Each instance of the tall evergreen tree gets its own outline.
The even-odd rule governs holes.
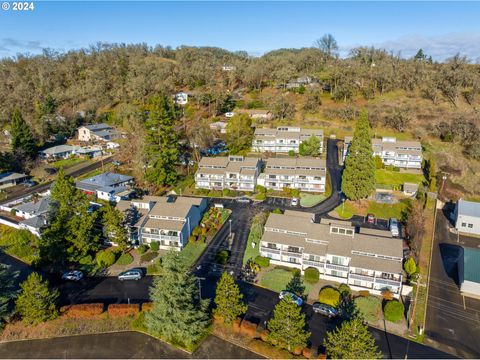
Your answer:
[[[146,141],[145,152],[147,163],[146,177],[151,183],[162,186],[167,185],[173,185],[177,179],[176,165],[178,161],[179,153],[178,137],[174,127],[176,120],[176,114],[173,102],[165,96],[158,96],[151,99],[150,104],[150,111],[145,123],[146,131]]]
[[[112,242],[118,245],[119,249],[123,251],[127,248],[127,230],[123,223],[124,219],[122,213],[118,210],[112,206],[109,205],[104,207],[102,222],[104,227],[107,238]]]
[[[21,315],[24,322],[34,325],[57,317],[58,313],[56,306],[56,301],[59,295],[58,290],[55,289],[51,291],[49,289],[47,280],[43,280],[41,275],[33,271],[24,282],[20,284],[21,289],[21,293],[16,301],[16,311]]]
[[[214,310],[214,314],[222,318],[226,324],[230,324],[239,316],[243,315],[247,310],[247,305],[242,302],[243,296],[240,292],[238,285],[235,283],[233,278],[226,272],[224,272],[217,284],[216,292],[216,296],[214,300],[216,307]]]
[[[14,281],[18,273],[12,273],[8,271],[8,266],[0,263],[0,318],[0,328],[5,320],[10,314],[10,302],[15,298],[17,293],[15,290]]]
[[[98,250],[99,244],[99,237],[94,225],[97,214],[96,212],[88,213],[89,202],[85,195],[75,187],[75,183],[72,177],[66,175],[61,167],[57,175],[57,178],[51,192],[51,199],[48,225],[42,234],[40,244],[41,260],[49,262],[62,262],[67,261],[75,263],[90,252]]]
[[[33,135],[29,126],[25,121],[19,109],[16,109],[13,111],[11,124],[12,150],[15,154],[24,158],[34,158],[36,151],[36,144]]]
[[[348,198],[355,201],[368,197],[375,188],[375,164],[371,142],[370,127],[366,111],[362,111],[357,121],[353,139],[348,151],[348,154],[345,161],[345,167],[342,178],[342,190]]]
[[[275,307],[273,317],[268,323],[267,327],[270,332],[269,339],[280,347],[291,351],[296,347],[305,347],[310,336],[310,332],[305,331],[305,314],[301,312],[301,308],[295,303],[288,299],[282,299]]]
[[[146,313],[146,326],[152,333],[161,337],[170,342],[183,345],[187,348],[192,348],[194,344],[200,340],[205,333],[209,324],[209,319],[208,310],[209,300],[205,299],[201,299],[196,277],[191,273],[189,267],[183,260],[180,253],[172,251],[162,258],[161,269],[162,276],[154,279],[153,285],[150,289],[150,297],[153,302],[153,306],[150,312]]]
[[[313,135],[311,137],[304,141],[299,145],[299,151],[300,155],[305,156],[316,156],[320,155],[320,139]]]
[[[295,294],[300,297],[304,297],[305,287],[302,280],[299,272],[295,272],[294,276],[292,278],[286,286],[286,290],[287,290]]]
[[[359,317],[354,317],[353,319],[343,322],[341,327],[327,333],[324,343],[328,357],[334,359],[379,359],[382,357],[382,353],[378,349],[372,336],[368,330],[367,325],[364,325],[363,320]]]

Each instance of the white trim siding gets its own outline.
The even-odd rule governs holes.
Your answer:
[[[300,144],[312,136],[316,136],[320,141],[320,145],[319,152],[323,153],[323,130],[302,129],[298,127],[287,127],[283,126],[275,129],[259,128],[255,129],[254,138],[252,142],[252,150],[258,152],[263,152],[286,153],[293,150],[296,153],[298,153]]]

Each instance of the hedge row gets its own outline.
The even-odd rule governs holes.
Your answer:
[[[115,317],[134,316],[138,314],[140,310],[138,304],[112,304],[108,306],[108,314],[113,317]]]
[[[78,304],[65,306],[61,307],[60,311],[63,316],[70,318],[94,318],[104,313],[105,304],[101,303],[92,303],[90,304]],[[152,302],[140,304],[112,304],[108,305],[106,313],[112,317],[134,316],[139,314],[141,307],[141,311],[149,311],[152,307]]]

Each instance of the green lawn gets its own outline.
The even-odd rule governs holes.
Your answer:
[[[74,157],[70,158],[69,158],[56,161],[48,164],[48,167],[57,168],[64,167],[62,168],[67,168],[80,163],[88,161],[88,160],[80,158]]]
[[[371,296],[367,297],[357,297],[354,302],[356,306],[364,318],[369,322],[374,323],[378,320],[381,309],[381,299]]]
[[[350,203],[347,201],[343,204],[338,206],[335,210],[340,217],[344,219],[349,219],[354,215],[356,214],[356,210],[354,206]]]
[[[186,262],[189,266],[193,266],[195,262],[199,257],[202,253],[206,247],[206,243],[205,243],[201,241],[196,241],[198,242],[189,242],[181,252],[182,257],[184,258]]]
[[[260,280],[260,285],[277,292],[284,290],[289,282],[292,278],[294,274],[293,272],[284,269],[280,269],[276,268],[269,271],[262,276]],[[304,281],[305,289],[306,296],[312,289],[312,285]]]
[[[402,173],[400,172],[392,171],[384,169],[377,169],[375,172],[375,179],[377,185],[385,186],[391,188],[395,187],[400,190],[405,182],[420,184],[425,180],[423,174]]]
[[[306,207],[311,207],[319,203],[325,199],[325,195],[321,194],[300,193],[300,205]]]
[[[393,217],[399,220],[403,220],[405,216],[405,213],[409,207],[411,202],[409,199],[406,199],[394,204],[389,204],[377,203],[373,201],[369,201],[368,212],[374,214],[376,218],[388,219]]]
[[[262,213],[256,215],[252,221],[250,232],[248,237],[247,244],[243,259],[243,264],[247,263],[248,259],[254,259],[260,255],[260,240],[263,234],[263,227],[266,221],[267,215]],[[252,243],[255,243],[255,246],[252,246]]]
[[[38,258],[38,243],[39,239],[34,235],[28,231],[23,229],[15,229],[4,225],[0,225],[0,251],[3,251],[8,254],[17,258],[30,265]]]

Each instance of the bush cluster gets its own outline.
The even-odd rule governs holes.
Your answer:
[[[118,259],[116,263],[118,265],[125,266],[131,264],[133,261],[133,257],[132,255],[128,253],[123,253]]]
[[[137,304],[110,304],[108,307],[108,312],[109,316],[114,317],[134,316],[138,314],[139,312],[139,305]]]
[[[320,276],[318,269],[312,267],[308,267],[304,272],[304,277],[305,281],[312,283],[315,283],[319,281],[319,274]]]
[[[270,259],[266,257],[258,256],[257,256],[254,261],[257,264],[261,267],[264,268],[268,267],[270,264]]]
[[[384,316],[386,320],[393,322],[397,322],[401,320],[403,318],[404,314],[404,305],[400,302],[396,300],[391,300],[386,303],[384,307]]]
[[[226,250],[219,250],[221,251],[217,252],[216,257],[215,255],[216,262],[222,265],[224,265],[227,263],[229,256],[229,252]]]
[[[103,267],[107,268],[113,265],[114,264],[116,260],[116,256],[115,252],[107,250],[102,250],[97,253],[95,258],[97,263],[100,267]]]
[[[325,287],[320,291],[319,296],[319,301],[322,303],[330,305],[336,308],[339,304],[341,299],[340,292],[336,289],[332,287]]]
[[[92,303],[90,304],[80,304],[65,306],[60,309],[61,314],[69,318],[91,318],[96,317],[102,314],[104,310],[104,303]]]
[[[147,244],[143,244],[139,246],[137,250],[139,254],[143,254],[149,250],[149,246]]]
[[[160,246],[159,242],[155,241],[150,244],[150,249],[153,251],[157,251],[159,250],[159,246]]]

